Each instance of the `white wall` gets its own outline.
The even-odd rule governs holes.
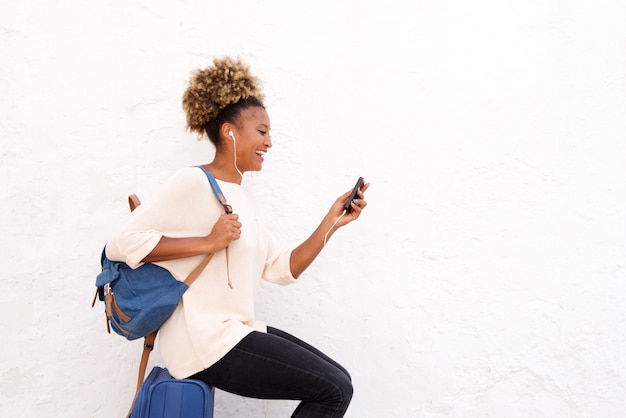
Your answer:
[[[222,54],[241,54],[264,81],[275,141],[262,173],[247,176],[246,183],[270,218],[276,235],[286,244],[296,244],[310,232],[333,201],[362,175],[372,182],[368,208],[361,220],[338,233],[298,285],[285,288],[263,286],[258,315],[325,350],[352,371],[356,393],[348,417],[618,417],[626,408],[626,181],[626,5],[621,0],[431,1],[147,1],[4,1],[0,6],[0,182],[1,188],[0,251],[3,268],[0,296],[0,417],[122,417],[131,399],[141,344],[105,334],[102,308],[90,309],[101,247],[127,213],[126,195],[134,192],[146,198],[179,167],[210,161],[212,147],[186,132],[180,102],[190,72]],[[276,417],[290,415],[294,402],[249,400],[218,392],[216,417]]]

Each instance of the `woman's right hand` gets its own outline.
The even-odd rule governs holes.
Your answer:
[[[234,214],[227,214],[223,209],[222,214],[213,227],[210,234],[205,237],[210,243],[214,253],[227,247],[231,242],[240,238],[241,234],[241,228],[242,224],[238,220],[238,215]]]
[[[238,220],[238,215],[234,214],[226,214],[224,210],[220,217],[213,227],[209,235],[202,237],[174,238],[162,236],[158,244],[142,261],[145,262],[156,262],[182,258],[204,254],[215,253],[225,248],[234,240],[240,239],[242,225]]]

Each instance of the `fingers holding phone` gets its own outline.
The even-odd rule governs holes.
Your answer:
[[[350,214],[354,211],[360,212],[367,204],[364,198],[364,194],[370,184],[365,182],[363,177],[360,177],[350,193],[348,197],[345,201],[343,209],[345,210],[346,214]]]
[[[359,216],[361,212],[367,205],[364,193],[369,187],[371,183],[366,183],[361,176],[351,191],[346,193],[339,197],[336,203],[340,205],[343,215],[343,219],[339,221],[338,226],[342,226],[355,219]]]
[[[329,227],[324,237],[324,247],[332,232],[341,227],[357,219],[360,215],[362,211],[367,205],[364,194],[371,184],[366,182],[360,176],[352,190],[341,195],[335,202],[327,215],[329,225],[332,221],[332,226]]]

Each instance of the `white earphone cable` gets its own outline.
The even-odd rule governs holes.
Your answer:
[[[243,174],[242,173],[239,169],[237,165],[237,152],[236,141],[233,133],[230,130],[230,136],[231,136],[233,140],[234,150],[234,164],[235,168],[242,178],[243,178]]]
[[[345,209],[342,214],[337,219],[325,234],[323,246],[325,247],[328,239],[328,235],[330,232],[336,225],[339,221],[346,213]]]

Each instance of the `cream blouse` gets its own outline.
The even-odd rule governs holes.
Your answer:
[[[228,287],[226,257],[224,249],[215,254],[209,264],[185,293],[177,308],[159,330],[159,340],[161,356],[170,373],[177,378],[185,378],[210,366],[221,358],[252,330],[266,332],[266,325],[255,319],[254,309],[255,291],[260,278],[283,285],[295,283],[289,265],[291,251],[279,248],[249,198],[239,184],[217,181],[242,225],[240,238],[229,245],[229,267],[233,288]],[[204,173],[198,167],[188,167],[180,170],[168,180],[154,198],[142,204],[134,211],[118,233],[106,245],[106,254],[111,260],[122,261],[134,268],[152,251],[162,237],[199,237],[208,235],[222,212],[222,207],[217,200]],[[183,281],[205,256],[204,255],[154,263],[167,269],[179,280]]]

